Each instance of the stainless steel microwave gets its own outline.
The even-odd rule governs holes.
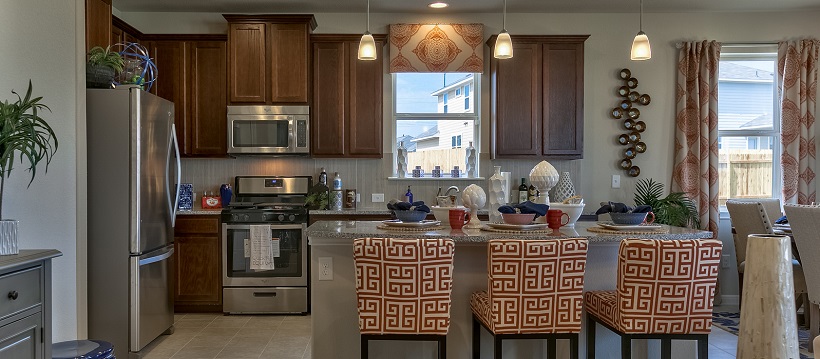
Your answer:
[[[308,155],[310,150],[309,137],[309,106],[227,106],[228,154],[235,155],[290,154]]]

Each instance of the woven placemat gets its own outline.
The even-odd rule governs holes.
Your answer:
[[[385,230],[400,231],[418,232],[421,231],[425,232],[428,231],[434,231],[444,229],[444,227],[440,225],[423,227],[404,227],[392,226],[381,224],[376,226],[376,228]]]
[[[668,228],[661,227],[657,229],[637,230],[618,230],[608,229],[600,227],[591,227],[586,229],[587,231],[596,233],[613,234],[664,234],[669,233]]]
[[[504,229],[494,228],[487,226],[482,226],[480,230],[498,233],[522,234],[549,234],[553,233],[552,229],[547,229],[525,230],[516,230]]]

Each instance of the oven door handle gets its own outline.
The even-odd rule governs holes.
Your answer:
[[[307,226],[304,224],[270,224],[271,229],[300,229],[304,230]],[[252,225],[244,224],[240,225],[236,224],[223,224],[227,230],[250,230]]]

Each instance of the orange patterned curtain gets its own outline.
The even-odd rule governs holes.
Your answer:
[[[717,126],[718,114],[718,72],[721,44],[714,41],[684,42],[680,46],[677,70],[676,101],[675,158],[671,190],[685,192],[698,207],[701,223],[717,237],[718,223],[718,131]]]
[[[483,24],[451,24],[447,25],[437,24],[432,25],[416,24],[390,24],[390,72],[442,72],[483,73]]]
[[[778,85],[781,108],[781,138],[783,149],[781,156],[781,161],[783,180],[784,203],[810,204],[816,201],[815,164],[815,131],[814,127],[816,103],[818,52],[820,41],[813,39],[805,39],[797,41],[780,42],[778,48],[778,72],[780,81]]]

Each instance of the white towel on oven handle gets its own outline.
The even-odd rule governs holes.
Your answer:
[[[274,260],[272,248],[272,234],[270,225],[250,225],[250,269],[255,271],[272,270],[274,269]]]

